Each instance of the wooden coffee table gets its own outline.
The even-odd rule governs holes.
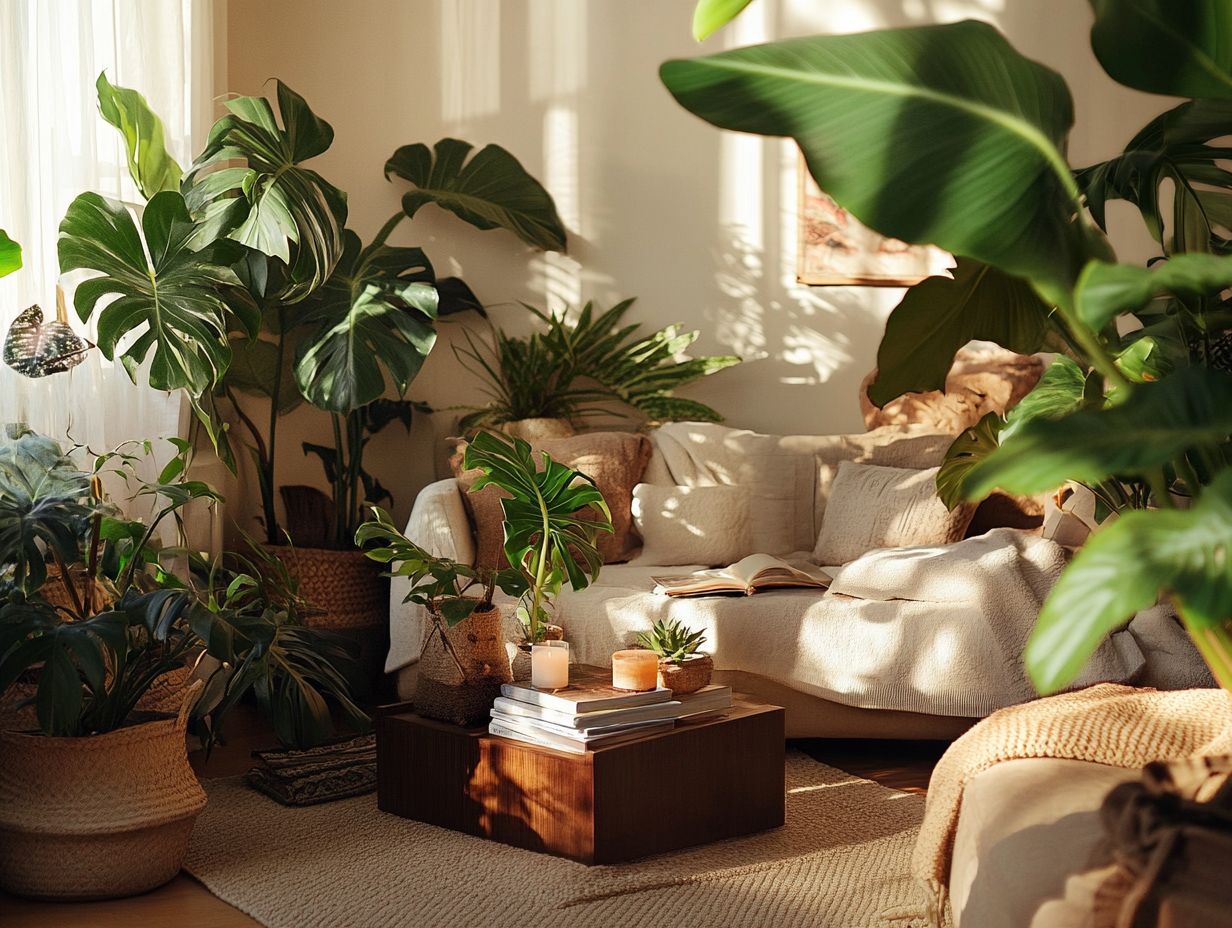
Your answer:
[[[736,697],[733,708],[714,718],[577,755],[492,736],[483,728],[465,729],[418,717],[406,705],[386,707],[377,716],[378,806],[383,811],[511,845],[591,864],[614,863],[781,826],[784,822],[784,710]]]

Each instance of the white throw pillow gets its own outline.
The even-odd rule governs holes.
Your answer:
[[[753,552],[750,497],[747,489],[735,486],[663,486],[642,483],[634,487],[632,509],[635,526],[643,541],[643,550],[638,562],[654,565],[688,565],[727,566]]]
[[[961,539],[974,513],[974,505],[962,504],[950,513],[936,495],[936,467],[924,470],[857,464],[842,460],[838,466],[813,557],[820,565],[835,566],[845,564],[874,549],[951,543]]]

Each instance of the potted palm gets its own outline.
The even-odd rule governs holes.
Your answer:
[[[436,204],[480,229],[509,228],[532,247],[565,250],[565,233],[551,198],[508,152],[493,144],[478,151],[457,139],[399,147],[386,163],[386,176],[410,183],[401,208],[366,246],[347,225],[346,195],[307,165],[331,146],[334,132],[289,86],[276,82],[277,111],[265,97],[233,97],[188,173],[162,146],[162,124],[137,91],[111,85],[102,74],[97,84],[101,114],[123,134],[130,172],[146,201],[137,223],[126,205],[86,192],[72,202],[60,227],[60,270],[87,269],[97,276],[76,289],[74,304],[83,321],[96,316],[99,349],[133,371],[148,360],[149,383],[157,389],[183,389],[223,460],[236,468],[223,413],[237,420],[250,448],[261,498],[266,543],[287,563],[321,613],[315,621],[340,628],[379,624],[387,602],[374,566],[351,546],[365,506],[388,498],[388,491],[363,467],[364,451],[373,434],[396,422],[408,428],[416,405],[403,398],[435,342],[437,317],[481,306],[458,278],[439,279],[422,249],[388,244],[391,233],[426,204]],[[305,445],[304,453],[320,456],[331,493],[296,488],[286,495],[290,519],[284,525],[277,516],[275,474],[281,417],[305,401],[330,416],[333,445]],[[258,395],[270,404],[266,420],[240,397]],[[112,293],[122,298],[99,309],[99,299]],[[124,338],[134,329],[144,329],[139,339]]]
[[[592,582],[603,564],[595,542],[598,532],[613,532],[609,508],[591,478],[556,461],[543,451],[537,457],[525,440],[481,431],[465,450],[464,467],[479,469],[482,474],[470,491],[476,492],[491,484],[505,493],[502,501],[505,555],[520,579],[508,585],[508,591],[520,596],[514,612],[522,637],[512,666],[515,679],[529,678],[531,645],[562,636],[563,632],[552,620],[553,599],[566,584],[580,591]]]
[[[420,655],[419,673],[413,701],[419,714],[465,726],[485,718],[502,684],[512,681],[501,612],[493,600],[497,589],[515,597],[523,592],[526,583],[520,570],[479,568],[432,555],[399,531],[386,511],[373,506],[373,517],[358,528],[356,542],[371,560],[390,565],[390,575],[409,579],[411,586],[404,600],[425,607],[430,624]]]
[[[698,691],[709,684],[713,673],[713,659],[708,655],[698,651],[705,638],[704,631],[690,631],[678,620],[658,620],[648,632],[638,632],[637,639],[641,646],[654,652],[659,658],[658,686],[671,689],[674,696],[686,695]]]
[[[80,470],[55,441],[15,428],[0,448],[0,646],[0,705],[8,706],[0,736],[5,775],[0,780],[0,886],[14,893],[59,899],[98,898],[143,892],[171,878],[179,869],[193,824],[206,799],[187,761],[185,730],[204,683],[187,683],[192,664],[205,652],[222,662],[212,679],[239,678],[270,701],[286,703],[297,722],[278,731],[301,732],[317,714],[329,715],[320,692],[325,672],[339,673],[332,654],[315,640],[304,643],[300,665],[288,671],[276,621],[203,594],[165,566],[184,552],[158,542],[160,527],[177,522],[181,508],[193,500],[217,501],[210,487],[185,477],[190,449],[184,441],[156,483],[140,483],[129,466],[135,458],[128,448],[97,457],[89,473]],[[125,518],[103,493],[101,476],[114,468],[153,503],[154,515],[146,521]],[[211,731],[234,699],[225,699],[202,708]]]
[[[543,330],[524,337],[511,337],[493,326],[491,345],[467,334],[465,343],[453,347],[460,362],[475,377],[490,400],[483,406],[470,408],[458,423],[464,433],[488,426],[530,440],[573,434],[577,421],[596,414],[629,414],[647,421],[721,421],[722,417],[706,404],[676,396],[674,390],[740,362],[736,356],[713,356],[679,360],[679,356],[697,339],[699,332],[682,332],[679,326],[667,326],[648,335],[639,335],[637,325],[620,325],[635,300],[629,298],[598,314],[589,301],[570,323],[565,312],[550,313],[522,304],[543,326]]]

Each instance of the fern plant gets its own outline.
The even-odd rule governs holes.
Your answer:
[[[741,362],[737,356],[710,356],[677,360],[699,337],[699,331],[684,332],[674,324],[640,338],[637,324],[621,326],[621,321],[635,300],[627,299],[596,315],[592,301],[584,306],[573,323],[568,321],[567,312],[549,313],[523,303],[524,307],[544,325],[544,331],[514,338],[494,328],[492,345],[484,345],[468,334],[466,344],[453,347],[461,364],[480,380],[490,402],[472,410],[459,423],[464,430],[530,418],[559,418],[575,420],[598,414],[633,414],[650,421],[722,421],[722,416],[707,404],[676,396],[674,390]]]
[[[637,640],[641,645],[657,654],[661,661],[682,665],[689,659],[696,656],[701,645],[706,639],[703,631],[690,631],[678,620],[658,620],[649,631],[638,633]]]

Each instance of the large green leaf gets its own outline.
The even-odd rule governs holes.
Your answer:
[[[975,426],[966,429],[958,435],[947,450],[936,479],[937,496],[951,511],[963,501],[962,485],[965,479],[974,467],[993,453],[999,446],[999,436],[1004,427],[1004,419],[995,411],[984,415]]]
[[[287,264],[291,272],[281,297],[286,303],[304,299],[324,283],[341,257],[343,246],[342,231],[347,212],[345,194],[302,164],[326,151],[334,139],[332,127],[314,114],[302,97],[280,82],[276,82],[281,127],[269,102],[263,97],[238,97],[225,103],[230,112],[215,124],[187,180],[188,205],[203,223],[199,235],[206,239],[220,233]],[[242,159],[244,168],[229,165]]]
[[[1161,114],[1134,136],[1119,156],[1075,172],[1091,213],[1101,228],[1106,228],[1106,201],[1123,198],[1138,207],[1152,236],[1161,244],[1165,242],[1165,223],[1161,207],[1161,184],[1170,183],[1173,203],[1173,236],[1182,251],[1219,250],[1225,247],[1221,233],[1211,226],[1232,227],[1227,189],[1232,186],[1232,176],[1218,162],[1232,154],[1227,148],[1209,144],[1227,134],[1232,120],[1232,100],[1191,100]],[[1195,220],[1201,220],[1202,229],[1193,229]]]
[[[1139,90],[1175,96],[1232,99],[1232,44],[1227,40],[1232,31],[1232,6],[1223,0],[1092,0],[1095,21],[1091,31],[1092,47],[1104,70],[1118,82]]]
[[[1093,483],[1114,475],[1147,475],[1195,446],[1223,443],[1232,432],[1232,377],[1207,368],[1184,368],[1155,383],[1137,384],[1122,403],[1102,410],[1083,409],[1059,419],[1038,418],[1024,424],[1017,433],[971,472],[962,487],[967,498],[980,498],[996,488],[1023,495],[1051,490],[1068,480]]]
[[[279,412],[284,414],[298,407],[304,401],[294,378],[293,349],[284,349],[285,357],[280,365],[278,348],[275,343],[261,338],[252,339],[234,336],[230,341],[233,357],[224,379],[226,386],[248,394],[272,398],[277,387]]]
[[[507,492],[510,497],[502,499],[505,534],[504,549],[510,563],[535,577],[546,539],[549,561],[558,562],[574,590],[582,590],[598,573],[603,563],[594,540],[597,531],[612,531],[609,507],[592,479],[554,460],[545,452],[540,453],[540,469],[529,444],[521,439],[512,439],[489,432],[481,432],[467,445],[463,465],[466,469],[479,468],[484,472],[470,490],[475,493],[490,483]],[[599,522],[579,518],[577,511],[591,508],[602,518]]]
[[[1184,296],[1207,296],[1232,286],[1232,256],[1224,257],[1207,254],[1178,254],[1149,268],[1092,261],[1082,272],[1075,288],[1074,303],[1078,318],[1097,333],[1121,314],[1137,311],[1161,295],[1168,293]]]
[[[566,251],[566,233],[550,194],[507,150],[490,143],[467,161],[474,146],[458,139],[446,138],[437,142],[432,151],[424,144],[405,145],[397,149],[385,164],[385,176],[395,175],[410,182],[416,188],[403,195],[403,209],[410,218],[425,204],[434,203],[481,230],[503,228],[512,232],[529,245],[546,250]]]
[[[196,251],[192,248],[194,232],[183,197],[175,191],[156,193],[143,211],[141,231],[124,205],[89,192],[74,199],[59,228],[58,253],[61,272],[82,268],[99,273],[78,286],[73,300],[83,322],[95,314],[101,298],[116,297],[97,313],[98,347],[109,360],[118,357],[133,378],[139,365],[149,357],[148,381],[157,390],[184,389],[217,450],[229,466],[233,463],[226,437],[212,409],[211,393],[224,374],[232,358],[227,336],[233,317],[219,294],[240,284],[234,272],[222,262],[228,258],[219,242]],[[132,332],[134,338],[119,344]]]
[[[104,119],[119,130],[124,139],[129,172],[144,197],[148,200],[160,191],[179,190],[182,173],[181,167],[167,151],[163,124],[142,95],[134,90],[113,85],[107,80],[106,73],[101,72],[96,83],[100,112]]]
[[[1005,426],[1000,435],[1000,442],[1008,440],[1016,434],[1029,422],[1036,419],[1060,419],[1083,408],[1087,386],[1087,374],[1072,360],[1064,355],[1056,357],[1032,390],[1007,413]]]
[[[876,231],[911,243],[930,243],[1031,279],[1055,295],[1067,290],[1087,256],[1107,249],[1081,225],[1078,190],[1062,153],[1072,121],[1071,97],[1060,75],[1018,54],[994,28],[982,23],[964,22],[848,35],[798,38],[694,59],[665,62],[660,71],[663,82],[685,108],[721,128],[794,138],[803,150],[811,175],[838,203]]]
[[[890,316],[878,350],[876,379],[869,385],[868,396],[878,408],[905,393],[943,390],[956,353],[972,339],[988,340],[1014,351],[1031,354],[1041,348],[1048,326],[1049,308],[1026,281],[969,258],[959,258],[952,277],[932,276],[910,288]]]
[[[698,0],[694,13],[692,26],[694,38],[701,42],[741,13],[752,0]]]
[[[21,246],[10,238],[4,230],[0,228],[0,278],[14,272],[22,267],[22,259]]]
[[[1202,628],[1221,624],[1232,616],[1232,572],[1229,568],[1229,556],[1232,551],[1232,472],[1224,472],[1189,510],[1138,511],[1124,514],[1095,533],[1078,553],[1048,596],[1024,653],[1029,676],[1042,693],[1054,692],[1071,682],[1104,639],[1138,611],[1153,606],[1161,593],[1172,595],[1191,627]]]
[[[378,399],[387,388],[382,368],[388,371],[399,394],[404,393],[434,345],[437,296],[431,281],[431,268],[420,249],[391,247],[379,242],[361,250],[358,236],[347,230],[345,252],[334,275],[313,300],[303,320],[309,332],[300,345],[294,376],[304,396],[316,407],[344,414]]]
[[[60,226],[58,249],[61,272],[84,268],[100,274],[78,286],[73,300],[81,320],[90,320],[103,296],[119,297],[102,308],[97,320],[98,346],[109,360],[115,357],[120,340],[131,332],[142,331],[119,355],[131,375],[150,352],[149,384],[157,390],[184,389],[197,398],[217,384],[230,362],[227,307],[218,296],[217,287],[239,285],[231,269],[212,260],[213,249],[194,251],[187,245],[193,230],[183,196],[168,190],[154,196],[143,213],[141,231],[124,205],[92,193],[81,194],[71,204]]]

